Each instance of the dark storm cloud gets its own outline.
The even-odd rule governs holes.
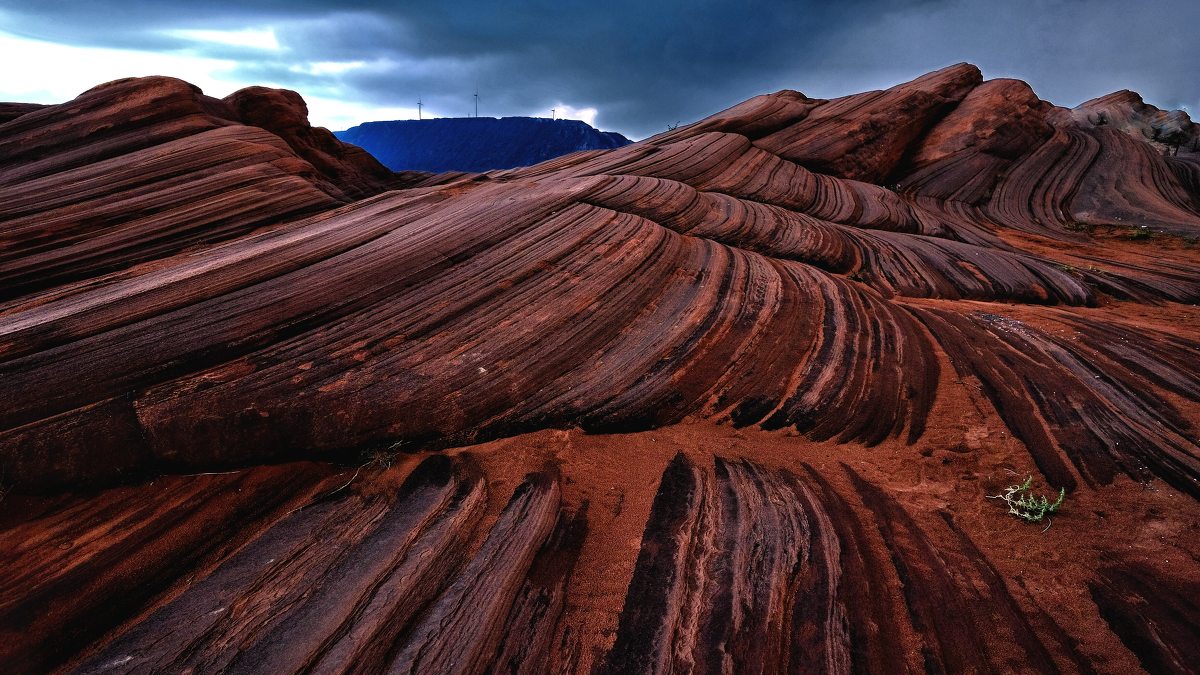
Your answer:
[[[238,60],[235,79],[278,83],[307,93],[376,105],[411,107],[419,95],[429,110],[446,115],[466,114],[477,82],[485,115],[530,114],[559,103],[599,109],[598,125],[639,137],[660,131],[668,124],[699,118],[755,94],[787,87],[826,97],[886,86],[957,61],[974,61],[990,77],[1011,76],[1029,80],[1043,97],[1068,106],[1119,88],[1135,88],[1156,104],[1175,107],[1200,105],[1197,40],[1200,6],[1195,0],[1163,0],[1141,4],[1076,0],[851,1],[691,2],[369,2],[221,0],[192,5],[164,0],[70,2],[64,0],[0,0],[0,30],[68,44],[189,53]],[[181,29],[226,30],[273,27],[282,49],[270,51],[194,42],[169,31]],[[336,74],[310,68],[311,63],[364,61],[364,66]]]

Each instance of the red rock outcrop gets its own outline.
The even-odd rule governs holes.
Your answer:
[[[41,109],[48,106],[39,104],[19,103],[9,102],[7,103],[0,103],[0,123],[4,123],[28,113]]]
[[[299,94],[290,90],[261,87],[250,87],[238,91],[223,99],[233,110],[238,120],[245,124],[262,128],[280,137],[301,157],[310,163],[322,174],[353,195],[363,196],[379,192],[380,186],[397,183],[395,175],[361,148],[341,142],[327,129],[311,126],[308,121],[307,105]]]
[[[1109,126],[1140,140],[1150,143],[1165,152],[1169,150],[1177,154],[1180,150],[1194,152],[1200,151],[1200,127],[1194,123],[1186,112],[1180,110],[1166,111],[1145,103],[1140,95],[1133,91],[1122,90],[1080,104],[1072,112],[1076,119],[1096,127]]]
[[[958,65],[891,89],[824,102],[792,91],[757,97],[712,117],[615,151],[578,153],[529,168],[473,176],[393,177],[306,123],[303,102],[289,92],[251,88],[220,102],[169,78],[121,81],[0,124],[0,280],[0,460],[18,494],[141,483],[84,496],[10,496],[12,526],[0,535],[6,661],[20,671],[448,671],[1051,671],[1185,670],[1195,657],[1200,550],[1187,542],[1200,514],[1200,251],[1200,165],[1041,101],[1026,85]],[[983,498],[1027,474],[1071,491],[1070,508],[1042,539]],[[352,461],[365,451],[374,458],[349,472],[315,464],[244,468],[296,459]]]
[[[257,88],[235,93],[227,103],[203,95],[197,87],[169,77],[124,79],[96,87],[68,103],[31,110],[3,124],[0,133],[0,300],[70,281],[86,279],[303,216],[326,211],[350,201],[414,181],[415,176],[395,176],[359,149],[337,142],[327,130],[309,128],[303,103],[295,93]]]
[[[1196,654],[1196,542],[1179,516],[1196,508],[1133,483],[1102,491],[1079,490],[1049,531],[1012,521],[999,509],[979,509],[980,494],[1012,479],[1001,470],[958,479],[971,460],[955,449],[920,466],[924,481],[946,481],[917,500],[894,481],[912,470],[869,452],[836,452],[784,438],[730,433],[715,427],[678,427],[629,437],[544,433],[455,453],[402,457],[390,470],[374,464],[335,473],[312,464],[263,467],[228,474],[163,478],[151,484],[40,503],[12,496],[26,520],[0,530],[0,563],[6,571],[0,605],[1,656],[11,672],[120,672],[662,672],[683,670],[753,672],[1005,672],[1186,672]],[[1097,530],[1120,537],[1080,536]]]

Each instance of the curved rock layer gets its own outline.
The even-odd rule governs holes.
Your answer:
[[[524,169],[476,175],[393,176],[304,122],[303,103],[286,91],[250,89],[219,102],[174,79],[124,80],[0,123],[0,480],[13,487],[0,536],[0,617],[12,670],[284,672],[682,671],[1184,672],[1195,661],[1200,495],[1200,168],[1200,162],[1039,100],[1023,82],[983,79],[963,64],[888,90],[823,101],[790,91],[758,97],[700,122],[614,151],[578,153]],[[1029,475],[1070,497],[1048,533],[1013,520],[986,498]],[[343,474],[321,464],[243,467],[301,459],[364,463]],[[414,469],[426,452],[484,442],[483,450],[439,454]]]
[[[1110,130],[1085,127],[1034,97],[1023,82],[981,81],[974,67],[959,65],[890,90],[825,102],[790,93],[758,98],[694,125],[613,152],[577,154],[528,169],[458,179],[446,185],[395,191],[184,254],[170,252],[310,209],[332,208],[348,191],[293,153],[305,143],[214,118],[223,105],[293,134],[303,105],[282,94],[248,90],[219,103],[171,79],[120,82],[0,126],[0,147],[25,160],[4,170],[12,188],[8,275],[37,285],[158,255],[153,263],[25,295],[8,303],[0,327],[0,442],[12,481],[34,489],[154,471],[201,468],[343,452],[382,443],[465,443],[551,426],[630,431],[700,417],[873,445],[889,437],[921,438],[944,363],[982,383],[997,411],[1058,484],[1104,484],[1117,474],[1160,477],[1196,494],[1200,460],[1192,420],[1161,388],[1192,405],[1197,401],[1197,340],[1178,326],[1128,325],[1114,299],[1145,306],[1198,299],[1200,264],[1190,244],[1155,232],[1145,244],[1063,228],[1105,214],[1125,224],[1200,232],[1194,194],[1151,148]],[[128,131],[110,119],[128,113],[130,91],[153,102],[157,124]],[[69,125],[83,107],[108,123],[99,130]],[[199,140],[255,150],[241,164]],[[165,172],[201,191],[162,188]],[[126,155],[131,138],[144,147],[148,133],[162,143]],[[913,303],[918,297],[960,302],[936,308]],[[120,219],[120,226],[92,227],[90,217]],[[306,170],[263,176],[280,163]],[[1015,318],[1011,302],[1031,305]],[[843,139],[827,148],[816,137]],[[1127,343],[1154,344],[1133,353]]]
[[[1110,126],[1140,140],[1147,142],[1176,156],[1180,150],[1195,152],[1200,151],[1200,125],[1195,124],[1184,110],[1165,111],[1144,102],[1141,96],[1135,92],[1123,90],[1085,102],[1073,110],[1074,117],[1093,126]]]
[[[417,179],[391,173],[361,149],[339,142],[326,130],[308,126],[306,105],[295,92],[253,87],[234,93],[224,101],[204,96],[197,87],[169,77],[124,79],[96,87],[64,105],[20,108],[7,103],[0,111],[0,300],[69,281],[91,279],[105,273],[328,209]]]
[[[814,448],[758,435],[731,438],[709,430],[686,454],[673,449],[698,437],[645,433],[636,449],[623,437],[536,435],[449,456],[410,457],[388,470],[378,462],[335,474],[314,465],[286,465],[218,475],[179,478],[43,505],[35,517],[0,534],[0,561],[22,574],[7,580],[0,611],[4,662],[15,672],[135,673],[148,672],[988,672],[1187,672],[1197,655],[1196,541],[1133,533],[1119,541],[1081,541],[1071,529],[1090,522],[1120,531],[1150,514],[1178,515],[1168,495],[1151,495],[1130,514],[1104,514],[1104,498],[1135,495],[1140,487],[1080,497],[1048,532],[1009,521],[1002,508],[964,509],[951,498],[938,506],[887,487],[895,476],[820,459]],[[1143,559],[1177,557],[1170,573]],[[929,477],[947,472],[939,460],[922,469]],[[647,472],[643,480],[627,480],[633,466]]]

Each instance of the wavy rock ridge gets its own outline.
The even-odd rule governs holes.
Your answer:
[[[956,65],[891,89],[824,101],[790,91],[757,97],[707,119],[617,150],[579,153],[523,169],[472,176],[396,176],[309,124],[293,93],[251,88],[220,102],[168,78],[114,82],[60,106],[23,111],[0,125],[0,280],[0,448],[8,482],[35,493],[298,459],[343,459],[395,448],[423,450],[393,471],[268,468],[105,491],[92,498],[19,497],[30,511],[0,537],[10,588],[35,588],[0,607],[7,634],[42,616],[5,659],[23,669],[252,671],[363,670],[700,670],[1184,670],[1195,655],[1198,551],[1176,539],[1200,514],[1200,314],[1200,158],[1183,148],[1172,157],[1126,132],[1115,112],[1106,124],[1041,101],[1022,81],[984,80],[974,66]],[[977,505],[1005,471],[1069,488],[1081,513],[1056,542],[1078,554],[1069,579],[1019,567],[987,534],[998,529],[1044,556],[1047,544]],[[548,449],[528,433],[569,428],[626,434],[682,423],[702,429],[679,454],[629,452],[617,435],[588,443],[628,465],[614,473],[574,449]],[[1111,516],[1110,499],[1152,504],[1119,518],[1137,552],[1070,539]],[[119,530],[156,499],[175,520],[148,522],[135,541]],[[424,451],[517,436],[472,455],[434,456],[413,468]],[[263,486],[253,499],[223,497],[235,480]],[[77,557],[51,548],[83,537],[97,543]],[[81,578],[92,585],[69,610],[61,604]],[[1162,521],[1154,542],[1132,516]],[[1137,495],[1161,481],[1163,497]],[[66,555],[78,577],[57,571]],[[601,554],[602,541],[631,542]]]
[[[198,88],[178,80],[162,77],[115,81],[95,88],[64,105],[27,108],[6,123],[0,146],[0,221],[4,226],[0,248],[0,298],[7,299],[69,281],[84,280],[140,262],[156,260],[191,247],[206,245],[309,214],[318,213],[404,183],[406,177],[394,175],[359,148],[339,143],[327,130],[309,127],[304,102],[293,92],[255,87],[236,92],[223,101],[204,96]]]

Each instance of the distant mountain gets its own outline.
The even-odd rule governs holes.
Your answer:
[[[623,147],[632,141],[617,133],[598,131],[582,121],[523,117],[491,117],[367,122],[335,134],[339,139],[366,149],[386,166],[396,171],[413,170],[436,172],[445,171],[482,171],[527,166],[577,151]]]

